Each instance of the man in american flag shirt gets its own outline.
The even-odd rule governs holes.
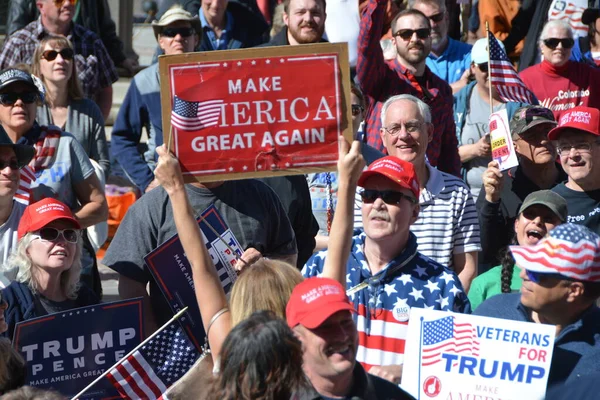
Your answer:
[[[475,314],[485,316],[521,321],[556,325],[556,334],[548,382],[548,387],[560,383],[579,380],[581,376],[600,372],[600,310],[595,304],[600,295],[600,237],[582,225],[567,223],[556,227],[544,238],[534,246],[509,246],[517,266],[521,267],[520,277],[523,281],[520,293],[503,294],[489,298],[478,307]]]
[[[410,225],[417,220],[419,212],[419,183],[413,165],[396,157],[388,156],[373,162],[367,171],[363,172],[357,184],[365,189],[361,192],[364,232],[353,238],[351,252],[347,265],[347,290],[357,312],[354,316],[359,334],[359,343],[356,358],[369,373],[388,379],[396,383],[400,383],[410,309],[414,307],[469,313],[472,309],[458,277],[453,271],[418,252],[416,236],[410,232]],[[314,255],[303,268],[304,277],[319,276],[322,272],[328,251],[323,251]]]

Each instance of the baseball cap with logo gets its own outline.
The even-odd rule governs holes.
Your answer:
[[[526,270],[543,274],[558,274],[566,278],[581,281],[596,282],[600,281],[600,236],[583,226],[570,223],[564,223],[551,230],[547,236],[542,239],[534,246],[510,246],[510,250],[517,264]]]
[[[18,239],[20,240],[25,234],[39,230],[50,223],[57,220],[67,220],[73,223],[76,229],[81,229],[79,222],[74,217],[70,209],[63,203],[58,200],[51,198],[45,198],[26,207],[19,223],[18,230]]]
[[[371,163],[366,171],[362,173],[358,181],[358,186],[364,187],[364,185],[367,179],[375,175],[381,175],[391,180],[401,186],[411,191],[418,200],[419,196],[419,183],[416,173],[412,164],[393,156],[386,156]]]
[[[567,130],[577,130],[597,136],[600,136],[600,112],[598,109],[584,106],[580,106],[571,109],[563,113],[560,117],[558,122],[558,126],[553,129],[549,132],[548,137],[551,140],[557,140],[562,133]]]
[[[349,300],[342,285],[338,281],[328,278],[315,277],[306,279],[295,287],[291,295],[286,308],[286,317],[288,325],[292,328],[300,324],[310,329],[314,329],[318,327],[334,314],[340,311],[347,310],[351,312],[355,312],[353,305]]]
[[[519,213],[521,213],[531,206],[538,205],[543,205],[549,209],[564,223],[567,219],[568,214],[567,209],[567,202],[562,196],[550,190],[540,190],[531,193],[526,197],[521,206]]]
[[[483,38],[476,41],[471,50],[471,58],[472,62],[478,64],[489,63],[488,48],[488,43],[487,38]],[[504,45],[501,40],[496,39],[501,48],[505,49]]]
[[[527,105],[516,110],[510,121],[510,128],[513,138],[516,139],[523,136],[526,136],[526,132],[534,126],[542,124],[547,124],[551,127],[558,125],[551,110],[541,106],[531,105]]]

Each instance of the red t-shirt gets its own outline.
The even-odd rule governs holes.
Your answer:
[[[569,61],[561,67],[556,67],[545,60],[541,63],[530,67],[522,71],[520,75],[523,81],[537,97],[541,105],[552,110],[557,121],[563,112],[577,106],[584,106],[600,108],[600,70],[592,67],[584,63]]]

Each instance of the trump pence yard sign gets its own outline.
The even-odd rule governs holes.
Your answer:
[[[343,44],[316,44],[312,45],[193,53],[160,58],[164,140],[179,160],[187,180],[209,181],[250,177],[294,174],[335,169],[338,155],[337,137],[344,132],[348,140],[352,140],[349,69],[347,61],[347,46]]]

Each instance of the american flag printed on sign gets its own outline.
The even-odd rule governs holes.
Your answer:
[[[523,82],[518,75],[503,49],[498,43],[493,33],[488,32],[489,48],[489,79],[496,89],[501,99],[506,102],[520,102],[533,104],[535,96]]]
[[[179,129],[187,131],[196,131],[208,127],[217,125],[222,118],[225,104],[223,100],[210,100],[199,102],[195,102],[187,101],[175,96],[171,119],[172,124]]]
[[[199,355],[195,348],[177,321],[172,321],[164,330],[135,352],[121,362],[107,374],[108,378],[124,399],[143,399],[152,400],[161,399],[169,387],[179,379],[193,366]]]
[[[28,164],[19,170],[20,174],[19,184],[15,194],[13,197],[15,201],[19,202],[28,206],[30,202],[31,192],[31,185],[36,179],[35,174],[32,168]]]
[[[422,339],[423,343],[422,356],[422,366],[428,366],[433,365],[441,361],[443,353],[465,353],[471,355],[478,356],[479,348],[479,343],[475,329],[470,323],[459,324],[454,322],[454,317],[450,316],[431,321],[423,322],[423,335]]]

